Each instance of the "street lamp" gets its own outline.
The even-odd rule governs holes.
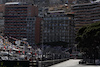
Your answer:
[[[43,42],[43,29],[44,31],[43,26],[44,26],[43,23],[43,17],[42,19],[42,61],[43,59],[43,52],[44,50],[43,45],[44,47]]]

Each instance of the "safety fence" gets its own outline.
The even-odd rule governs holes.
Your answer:
[[[68,58],[64,58],[66,59],[60,59],[52,60],[40,61],[36,61],[30,62],[29,67],[47,67],[61,62],[68,60]]]

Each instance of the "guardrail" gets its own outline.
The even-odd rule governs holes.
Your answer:
[[[36,61],[32,61],[34,62],[30,62],[29,67],[38,67],[38,62]]]
[[[29,67],[29,63],[31,62],[27,61],[13,61],[5,60],[1,60],[0,63],[0,67]]]
[[[66,59],[62,59],[50,60],[42,61],[38,61],[38,67],[47,67],[61,62],[68,60],[70,58],[64,58]]]
[[[36,60],[32,61],[10,61],[4,60],[6,61],[0,61],[0,67],[47,67],[61,62],[68,60],[68,58],[64,58],[66,59],[59,59],[53,60],[39,61],[34,61]]]

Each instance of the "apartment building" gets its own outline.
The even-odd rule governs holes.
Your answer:
[[[3,33],[4,27],[4,4],[0,4],[0,33]]]
[[[8,2],[10,3],[6,3],[5,6],[5,25],[4,23],[5,27],[5,31],[4,32],[5,36],[9,36],[14,37],[18,39],[27,38],[27,42],[28,41],[30,45],[32,45],[36,42],[39,42],[40,38],[39,40],[40,37],[39,34],[40,34],[39,30],[40,30],[39,26],[41,25],[39,25],[41,21],[41,18],[38,17],[38,8],[36,6],[32,5],[25,4],[21,2]],[[35,37],[36,36],[38,37]]]
[[[48,14],[44,17],[43,24],[43,36],[42,34],[43,38],[43,42],[56,42],[60,41],[67,42],[71,45],[75,44],[74,43],[75,38],[74,31],[74,19],[73,21],[74,16],[71,14],[64,14],[63,11],[50,11],[49,14]]]
[[[100,21],[100,2],[98,1],[93,1],[95,2],[81,4],[77,4],[72,6],[72,12],[73,12],[75,16],[74,17],[75,21],[75,25],[76,33],[79,29],[79,28],[83,27],[82,26],[90,24],[95,22]]]

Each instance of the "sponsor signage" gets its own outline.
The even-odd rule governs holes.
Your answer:
[[[0,67],[29,67],[29,61],[0,61]]]

